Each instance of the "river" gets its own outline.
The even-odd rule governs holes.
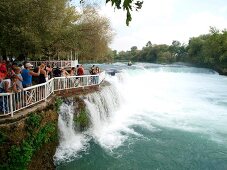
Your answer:
[[[54,158],[58,170],[72,170],[85,169],[102,170],[106,169],[110,170],[121,169],[125,170],[132,169],[167,170],[172,169],[177,170],[190,169],[194,170],[201,169],[208,169],[223,170],[227,169],[227,77],[218,75],[215,71],[212,70],[181,65],[164,65],[137,63],[130,67],[123,63],[117,63],[110,65],[99,65],[99,67],[108,71],[119,70],[114,76],[108,75],[106,79],[111,85],[103,87],[101,91],[87,95],[84,99],[91,121],[91,125],[89,129],[82,133],[74,130],[72,109],[73,106],[69,104],[63,104],[60,109],[63,114],[59,116],[59,125],[60,143]],[[62,115],[67,115],[67,119],[62,117]]]

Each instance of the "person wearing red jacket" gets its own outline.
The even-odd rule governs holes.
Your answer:
[[[77,75],[79,76],[84,75],[84,70],[83,65],[80,65],[77,70]]]

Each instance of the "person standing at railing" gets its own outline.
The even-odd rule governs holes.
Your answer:
[[[14,75],[15,75],[15,68],[17,67],[17,63],[14,62],[14,64],[13,62],[11,66],[9,63],[8,68],[7,77],[9,77],[9,78]]]
[[[19,67],[15,67],[14,71],[15,69],[15,74],[17,77],[17,83],[21,90],[22,88],[23,90],[23,84],[22,86],[23,78],[21,74],[21,68]]]
[[[96,75],[95,65],[93,65],[90,69],[90,71],[89,71],[91,75]],[[95,84],[96,82],[96,76],[92,76],[91,79],[92,84]]]
[[[100,83],[99,82],[99,76],[100,72],[101,72],[99,67],[98,66],[95,68],[96,76],[97,74],[96,80],[96,84]]]
[[[4,79],[7,75],[7,71],[6,60],[2,60],[0,63],[0,78]]]
[[[38,83],[41,84],[41,83],[45,83],[48,78],[48,74],[46,70],[45,69],[45,65],[46,64],[42,63],[39,68],[40,68],[40,73],[38,77],[39,81]]]
[[[95,65],[93,65],[90,69],[90,71],[89,71],[91,75],[94,75],[95,73]]]
[[[61,77],[61,71],[59,67],[57,67],[57,68],[53,70],[53,76],[56,77]]]
[[[23,87],[22,89],[18,83],[18,79],[19,80],[17,76],[16,75],[12,75],[11,78],[11,84],[12,84],[10,88],[10,91],[16,93],[21,92],[19,91],[23,90]]]
[[[6,101],[7,103],[7,98],[4,96],[0,96],[0,112],[4,112],[3,113],[7,111],[6,104],[7,104]],[[2,78],[0,78],[0,93],[5,93],[5,87],[3,86],[5,86]]]
[[[75,76],[75,67],[72,67],[70,71],[70,76]]]
[[[11,76],[12,87],[11,85],[10,89],[12,93],[14,93],[12,102],[13,106],[15,106],[16,109],[18,109],[22,107],[22,101],[24,98],[22,93],[18,93],[22,91],[23,91],[23,87],[18,75],[15,74]]]
[[[1,77],[0,80],[0,93],[6,93],[10,92],[9,88],[11,84],[11,83],[10,79],[4,79],[4,81]]]
[[[9,79],[4,79],[4,81],[1,77],[0,79],[0,93],[9,93],[10,91],[11,84],[11,80]],[[8,100],[7,96],[0,96],[0,111],[3,112],[7,112],[8,110]]]
[[[79,65],[76,66],[75,75],[78,75],[78,71]]]
[[[71,75],[66,71],[64,67],[61,69],[61,77],[66,77]]]
[[[96,74],[99,74],[100,72],[100,68],[98,66],[94,69],[96,70]]]
[[[58,86],[59,87],[62,89],[68,88],[67,87],[67,83],[68,85],[67,80],[68,79],[65,79],[66,78],[71,75],[66,71],[64,67],[62,67],[61,70],[61,77],[66,77],[63,79],[60,79]]]
[[[48,80],[52,78],[53,78],[53,66],[52,68],[50,64],[47,64],[45,68],[46,72],[47,72]]]
[[[77,76],[81,76],[84,75],[84,69],[82,64],[80,65],[79,66],[77,70]],[[85,78],[80,77],[79,80],[80,85],[81,85],[85,84],[84,79]]]
[[[76,77],[75,79],[73,78],[71,79],[70,80],[70,87],[75,86],[73,87],[78,86],[79,82],[79,81]],[[76,68],[74,67],[72,67],[69,73],[71,77],[72,76],[75,76],[76,74]]]
[[[17,67],[20,67],[21,70],[24,69],[24,65],[22,65],[21,63],[17,65],[19,66]]]
[[[32,76],[39,76],[40,74],[40,69],[38,66],[38,72],[36,73],[32,71],[32,69],[33,65],[29,63],[25,63],[24,67],[25,67],[22,71],[21,76],[22,74],[23,80],[23,82],[22,83],[24,88],[29,87],[32,85]]]
[[[78,67],[77,71],[77,75],[80,76],[84,75],[84,69],[82,64]]]

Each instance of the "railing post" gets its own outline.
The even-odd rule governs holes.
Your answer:
[[[45,84],[45,91],[44,89],[45,95],[45,103],[47,100],[47,81]]]
[[[10,99],[10,109],[11,117],[13,117],[13,101],[12,96],[13,94],[12,93],[9,95]]]
[[[100,77],[101,73],[98,73],[97,82],[99,86],[100,83]]]
[[[55,81],[54,80],[56,79],[52,78],[51,82],[52,80],[51,84],[52,88],[52,92],[54,95],[54,91],[55,83],[54,85]]]

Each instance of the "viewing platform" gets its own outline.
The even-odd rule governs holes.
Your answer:
[[[29,107],[30,108],[39,103],[43,101],[47,101],[54,94],[61,91],[80,88],[90,87],[100,85],[105,78],[105,71],[103,71],[98,74],[94,75],[73,76],[61,77],[56,77],[52,78],[46,82],[44,83],[25,88],[21,91],[17,93],[0,93],[0,101],[3,108],[3,112],[0,113],[0,118],[9,115],[12,117],[18,112]]]

